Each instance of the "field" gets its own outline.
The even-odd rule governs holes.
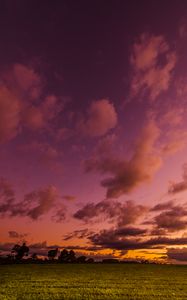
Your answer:
[[[57,264],[43,265],[30,264],[26,265],[0,265],[0,300],[30,300],[49,299],[53,300],[74,299],[102,299],[113,300],[117,299],[140,300],[164,300],[168,299],[173,300],[183,300],[187,299],[187,266],[161,265],[150,265],[128,264],[113,265],[103,264]]]

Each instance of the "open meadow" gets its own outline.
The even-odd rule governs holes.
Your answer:
[[[41,265],[32,264],[18,265],[0,265],[0,300],[38,300],[44,299],[48,300],[77,299],[107,299],[149,300],[164,300],[168,299],[183,300],[187,299],[187,266],[167,265],[119,264],[66,264],[45,264]]]

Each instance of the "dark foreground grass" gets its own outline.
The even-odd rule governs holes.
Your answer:
[[[77,299],[101,299],[114,300],[118,299],[139,300],[164,300],[168,299],[173,300],[183,300],[187,299],[187,266],[159,265],[122,264],[118,265],[93,264],[87,265],[82,264],[62,265],[57,264],[43,265],[37,265],[32,264],[28,265],[6,265],[0,266],[0,300],[34,300],[45,299],[50,300]]]

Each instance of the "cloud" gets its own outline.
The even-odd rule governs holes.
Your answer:
[[[47,129],[48,131],[48,128],[50,121],[56,118],[59,112],[63,109],[63,105],[60,103],[58,98],[54,95],[48,95],[48,96],[44,98],[42,102],[36,105],[31,104],[27,105],[24,109],[23,121],[25,126],[31,130]]]
[[[168,90],[169,86],[171,80],[172,72],[176,64],[176,56],[175,52],[170,50],[169,45],[165,40],[164,36],[155,36],[146,34],[142,34],[139,39],[134,43],[130,60],[132,68],[133,68],[131,86],[131,97],[133,97],[147,93],[150,100],[153,101],[163,92]]]
[[[72,129],[64,127],[60,128],[58,128],[56,132],[56,136],[55,137],[57,142],[65,141],[69,139],[74,136],[75,133],[74,132]]]
[[[167,201],[169,202],[160,203],[156,205],[152,208],[151,209],[150,211],[154,211],[152,212],[157,211],[167,210],[173,208],[174,202],[172,201]]]
[[[3,216],[7,215],[11,217],[17,216],[28,217],[33,220],[37,220],[44,215],[52,211],[55,213],[55,216],[58,215],[58,221],[61,214],[61,221],[62,219],[62,208],[63,208],[63,217],[65,217],[65,207],[61,206],[59,209],[58,198],[59,200],[58,192],[56,187],[52,185],[42,188],[40,188],[24,195],[23,201],[17,201],[16,196],[12,187],[9,182],[2,178],[0,181],[0,214]]]
[[[183,262],[187,262],[187,248],[171,248],[167,249],[167,254],[168,258],[174,260],[172,259]]]
[[[180,100],[175,103],[172,102],[166,105],[165,109],[166,111],[161,114],[158,115],[158,119],[159,127],[162,129],[163,133],[163,139],[161,147],[161,151],[163,156],[167,156],[175,153],[181,150],[186,146],[187,142],[187,132],[185,128],[183,126],[185,119],[185,107],[184,102]],[[177,95],[177,99],[179,100],[179,98]]]
[[[65,220],[66,216],[66,207],[63,205],[61,205],[61,208],[58,208],[55,213],[52,217],[51,219],[57,223],[60,223]]]
[[[106,238],[108,238],[112,240],[116,238],[121,238],[135,236],[144,236],[147,231],[147,229],[138,228],[136,227],[131,227],[128,226],[124,227],[119,227],[115,229],[103,230],[99,233],[102,234],[104,237],[106,234]],[[93,235],[90,237],[93,238]]]
[[[26,212],[24,208],[24,210],[27,216],[29,216],[31,219],[36,220],[37,219],[44,214],[48,213],[54,206],[58,197],[57,190],[55,186],[50,186],[44,189],[40,189],[36,191],[34,191],[26,195],[25,195],[23,204],[24,204],[29,207],[28,208]],[[35,205],[32,209],[30,206],[30,205],[34,205],[32,204],[35,203]]]
[[[156,228],[158,227],[154,228],[150,231],[150,235],[153,236],[163,236],[167,235],[168,232],[166,232],[168,231],[162,228]]]
[[[77,198],[75,196],[69,195],[64,195],[63,198],[64,199],[68,201],[73,201]]]
[[[21,118],[21,104],[19,98],[17,97],[8,89],[5,86],[1,85],[0,88],[0,143],[6,142],[7,141],[13,138],[18,134]]]
[[[45,121],[44,116],[40,108],[41,107],[30,106],[29,107],[25,109],[24,116],[24,122],[25,126],[32,130],[36,130],[45,127]]]
[[[179,26],[179,30],[178,34],[179,32],[179,36],[181,39],[185,39],[187,36],[187,23],[185,18],[183,18],[180,22]]]
[[[173,134],[173,136],[170,141],[168,141],[166,145],[164,145],[162,149],[163,153],[163,155],[167,155],[174,154],[179,151],[183,149],[186,145],[186,133],[181,133],[180,135],[180,132],[176,139],[174,139],[175,134]]]
[[[145,229],[134,227],[120,227],[122,228],[118,228],[114,230],[114,234],[121,237],[126,236],[136,236],[141,235],[141,236],[145,235],[145,234],[147,231],[147,229]]]
[[[166,229],[170,232],[172,232],[182,230],[186,228],[187,226],[187,210],[185,207],[179,206],[173,206],[168,210],[163,212],[155,217],[154,219],[158,228],[161,228]]]
[[[28,237],[28,233],[19,233],[16,231],[8,231],[8,234],[10,238],[22,239],[26,237],[27,235]]]
[[[134,238],[125,238],[115,234],[113,231],[111,234],[111,230],[105,230],[95,234],[94,234],[89,238],[93,245],[96,246],[101,246],[103,249],[108,248],[106,249],[127,250],[144,249],[148,249],[160,246],[175,245],[182,245],[187,243],[187,238],[176,238],[160,237],[148,239],[144,239],[136,237]]]
[[[154,216],[153,220],[148,223],[150,224],[154,224],[157,226],[151,231],[154,236],[157,232],[159,236],[160,235],[164,234],[164,235],[169,232],[173,232],[185,229],[187,226],[187,207],[185,203],[181,205],[176,205],[175,206],[174,201],[167,201],[169,202],[160,203],[156,205],[150,209],[150,212],[157,212],[161,211],[161,213],[155,216]]]
[[[48,95],[44,91],[43,81],[41,75],[37,73],[34,69],[28,66],[20,64],[13,64],[5,73],[1,73],[0,96],[0,143],[6,142],[14,138],[26,128],[33,131],[44,129],[44,130],[51,131],[50,122],[56,118],[58,114],[62,111],[63,107],[62,101],[52,94]]]
[[[177,99],[180,99],[180,102],[185,103],[186,103],[185,98],[186,100],[187,92],[187,77],[185,76],[178,76],[178,77],[175,81],[175,86]]]
[[[173,127],[180,125],[183,123],[184,113],[184,107],[177,103],[177,105],[173,105],[171,108],[167,107],[167,111],[163,114],[162,113],[161,119],[161,123],[164,125],[172,127],[173,130]]]
[[[113,133],[109,133],[103,137],[102,137],[97,141],[96,145],[93,149],[93,152],[96,157],[105,157],[107,153],[108,156],[110,152],[112,156],[112,153],[115,148],[116,149],[117,144],[116,146],[117,137],[116,133],[112,132]]]
[[[78,124],[78,129],[85,135],[93,137],[102,136],[106,134],[109,130],[116,127],[117,123],[117,114],[115,110],[114,106],[109,100],[105,99],[100,99],[102,100],[93,101],[90,106],[88,110],[87,118],[83,119],[80,120]]]
[[[177,182],[171,182],[169,187],[168,192],[170,194],[174,194],[185,191],[186,189],[187,191],[187,164],[184,164],[183,169],[183,181]]]
[[[38,99],[41,93],[42,87],[42,79],[40,75],[32,68],[34,67],[24,65],[22,64],[17,63],[13,65],[12,64],[11,68],[2,74],[3,81],[5,82],[6,86],[16,94],[20,96],[26,95],[30,97],[28,98],[34,99]]]
[[[167,235],[172,232],[177,232],[180,230],[184,230],[187,226],[187,213],[186,206],[174,205],[173,201],[157,204],[151,208],[141,205],[137,205],[130,201],[122,202],[111,200],[104,200],[98,203],[88,203],[74,214],[74,218],[85,221],[86,223],[97,222],[108,221],[108,223],[113,223],[115,227],[91,234],[83,231],[83,237],[86,238],[92,242],[94,246],[101,246],[103,249],[106,248],[121,250],[140,249],[164,246],[167,245],[179,245],[187,241],[181,237],[181,239],[173,238]],[[151,221],[142,223],[141,218],[153,213]],[[78,231],[67,236],[67,240],[80,235]],[[142,224],[137,227],[132,226],[137,223]],[[155,212],[162,212],[155,216]],[[147,228],[143,227],[148,224]]]
[[[93,232],[87,229],[83,229],[79,230],[76,230],[70,233],[66,234],[65,235],[63,239],[64,240],[66,241],[71,239],[76,238],[80,239],[87,238],[92,234],[93,234]]]
[[[175,121],[177,121],[177,110],[176,112],[176,118],[171,121],[169,127],[168,127],[164,129],[168,132],[167,133],[165,136],[165,140],[166,140],[161,149],[163,155],[166,156],[173,154],[181,150],[185,147],[186,147],[187,141],[187,131],[183,129],[178,128],[174,128]]]
[[[156,143],[160,135],[160,130],[154,120],[150,118],[147,122],[143,128],[141,133],[136,142],[134,152],[130,160],[124,160],[116,158],[111,157],[101,158],[100,157],[91,159],[85,162],[85,168],[87,172],[94,171],[98,171],[103,174],[107,173],[112,174],[112,176],[101,181],[101,185],[107,188],[107,198],[116,198],[124,194],[128,194],[129,193],[142,184],[146,182],[150,182],[153,176],[156,172],[162,165],[162,160],[156,148]]]
[[[121,203],[117,201],[112,201],[104,200],[96,204],[94,203],[90,203],[86,204],[83,208],[79,210],[74,214],[74,218],[85,221],[85,222],[89,222],[93,219],[97,220],[98,217],[101,218],[108,220],[111,222],[117,222],[117,223],[119,227],[124,226],[130,224],[134,224],[138,218],[139,218],[145,214],[147,210],[147,207],[142,205],[136,205],[131,201],[126,201],[125,203]]]

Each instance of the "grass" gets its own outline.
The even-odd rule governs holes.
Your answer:
[[[43,265],[30,264],[26,265],[0,265],[0,300],[39,300],[43,299],[48,300],[78,299],[82,300],[101,299],[114,300],[118,299],[139,300],[183,300],[187,299],[187,266],[161,265],[155,265],[123,264],[117,265],[87,264],[57,264]]]

